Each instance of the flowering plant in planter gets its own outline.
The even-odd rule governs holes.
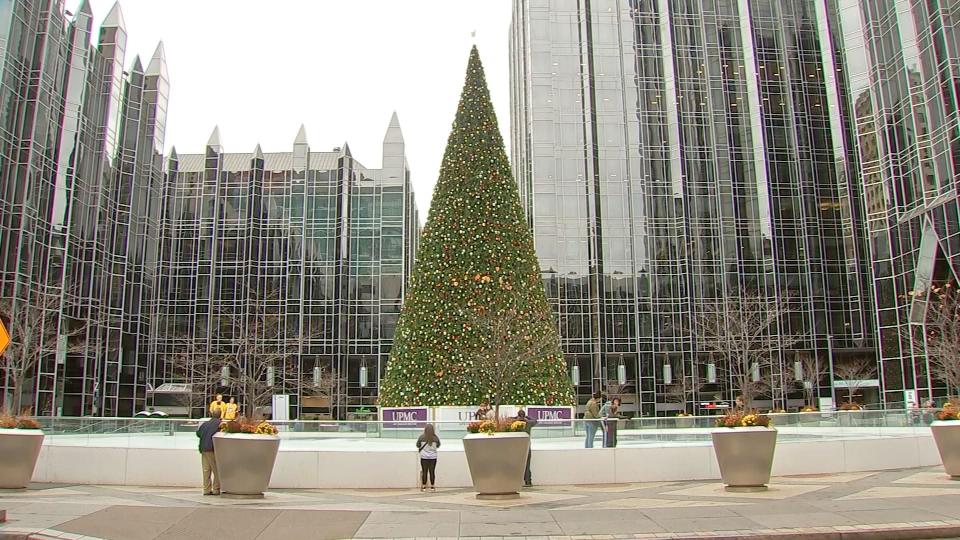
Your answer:
[[[230,434],[235,434],[239,433],[261,435],[277,435],[278,431],[276,427],[264,420],[250,422],[242,416],[239,420],[233,420],[221,423],[219,431]]]
[[[818,412],[820,411],[815,407],[809,406],[804,406],[800,411],[801,413]]]
[[[4,411],[0,413],[0,429],[40,429],[40,424],[35,420],[25,413],[18,416],[14,416],[8,412]]]
[[[0,489],[21,489],[26,488],[32,477],[41,448],[44,435],[38,422],[27,415],[28,411],[24,410],[19,416],[14,415],[7,409],[0,409],[0,457]]]
[[[680,412],[675,416],[678,417],[688,417],[693,416],[692,414],[685,412]]]
[[[943,408],[935,413],[936,419],[943,421],[960,420],[960,404],[952,401],[949,401],[944,404]]]
[[[490,435],[499,432],[521,432],[525,431],[525,423],[522,421],[501,420],[500,422],[492,420],[470,422],[467,426],[468,433],[482,433]]]
[[[844,411],[859,411],[863,409],[859,404],[852,402],[848,402],[840,405],[839,410]]]
[[[717,427],[726,427],[730,428],[745,427],[772,427],[773,423],[769,417],[754,410],[748,411],[742,411],[737,410],[729,412],[723,416],[718,418],[716,422]]]

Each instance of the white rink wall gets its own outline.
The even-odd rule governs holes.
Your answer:
[[[191,433],[168,437],[160,435],[108,436],[47,436],[32,478],[36,482],[145,486],[199,486],[201,467],[196,438]],[[707,441],[626,445],[615,448],[584,449],[582,438],[533,439],[532,470],[535,485],[558,485],[720,479],[712,444]],[[330,438],[305,440],[283,439],[270,484],[270,488],[412,488],[418,484],[418,457],[412,440]],[[861,430],[846,428],[844,436],[801,439],[784,437],[802,431],[782,427],[773,465],[773,476],[886,470],[940,465],[940,458],[929,429],[865,428]],[[468,487],[472,484],[460,439],[446,439],[441,447],[437,472],[438,487]],[[689,431],[707,437],[710,429]]]

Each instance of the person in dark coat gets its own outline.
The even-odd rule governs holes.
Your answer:
[[[524,431],[530,435],[532,428],[538,423],[535,419],[526,415],[525,409],[520,409],[517,414],[516,420],[524,422],[525,426]],[[528,454],[526,460],[524,476],[524,485],[528,487],[532,486],[531,464],[532,450],[532,438],[531,440],[531,447],[528,447]]]
[[[201,456],[203,480],[203,495],[220,495],[220,484],[214,449],[213,437],[220,429],[220,423],[221,409],[210,409],[210,419],[200,425],[196,433],[199,439],[199,449]],[[211,472],[213,478],[211,486]]]

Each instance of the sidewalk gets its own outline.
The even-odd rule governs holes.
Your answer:
[[[227,539],[238,540],[373,538],[583,538],[835,538],[929,538],[960,537],[960,482],[950,481],[939,467],[896,471],[774,478],[767,493],[726,493],[718,482],[669,482],[630,484],[533,487],[514,501],[480,501],[467,489],[445,489],[433,494],[410,490],[278,490],[269,492],[264,500],[242,500],[202,496],[199,489],[36,484],[21,492],[0,491],[0,509],[7,509],[7,523],[0,526],[0,538],[97,538],[113,540]]]

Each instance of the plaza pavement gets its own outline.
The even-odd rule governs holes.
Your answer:
[[[479,501],[469,489],[444,489],[432,494],[411,490],[273,490],[262,501],[202,496],[199,489],[35,484],[25,491],[0,491],[0,509],[7,511],[7,522],[0,525],[0,538],[147,540],[193,539],[232,540],[375,538],[535,538],[539,539],[684,538],[931,538],[960,537],[960,482],[950,481],[940,468],[773,478],[769,491],[756,493],[727,493],[716,481],[534,487],[524,491],[519,501]]]

